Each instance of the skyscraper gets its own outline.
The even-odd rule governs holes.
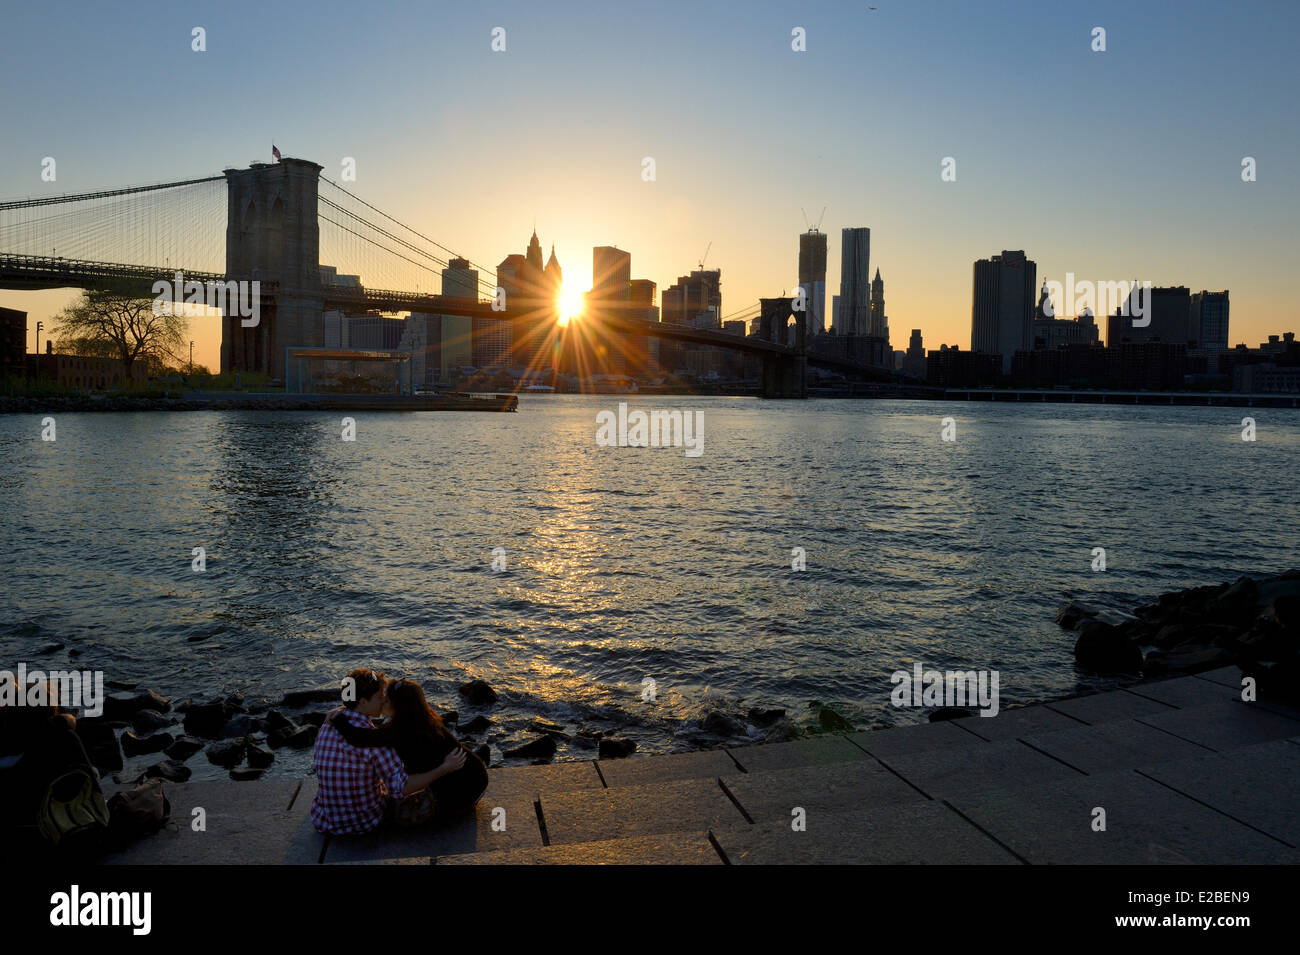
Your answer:
[[[884,287],[879,268],[877,268],[875,276],[871,284],[871,292],[869,318],[868,334],[884,339],[887,347],[889,339],[887,319],[885,312]]]
[[[468,260],[461,258],[452,258],[442,272],[442,295],[459,299],[478,300],[479,271],[472,268]]]
[[[870,296],[869,263],[870,229],[865,227],[842,229],[841,283],[840,288],[840,334],[868,335],[870,324]]]
[[[1188,287],[1153,287],[1146,290],[1135,284],[1127,301],[1109,317],[1106,344],[1108,348],[1124,343],[1135,343],[1156,341],[1187,346],[1200,332],[1192,330],[1192,309]],[[1143,313],[1140,320],[1147,323],[1142,326],[1133,325],[1139,310]]]
[[[811,228],[807,233],[800,234],[798,271],[799,285],[804,290],[808,305],[807,332],[810,336],[825,333],[825,290],[827,247],[827,235]]]
[[[1191,295],[1190,300],[1191,315],[1189,325],[1189,333],[1198,348],[1213,352],[1228,351],[1229,333],[1229,292],[1225,290],[1220,292],[1203,291]]]
[[[1002,355],[1003,374],[1010,374],[1013,354],[1018,350],[1029,350],[1032,345],[1032,323],[1035,311],[1036,263],[1028,259],[1022,250],[1003,250],[1002,254],[974,262],[971,351]]]

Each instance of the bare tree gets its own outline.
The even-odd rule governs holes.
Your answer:
[[[136,360],[143,360],[156,367],[169,360],[178,364],[187,340],[188,321],[184,316],[165,310],[160,314],[155,313],[153,299],[134,295],[115,289],[91,289],[82,293],[82,298],[54,318],[62,340],[74,340],[83,354],[92,350],[118,358],[122,363],[126,379],[130,381],[132,366]]]

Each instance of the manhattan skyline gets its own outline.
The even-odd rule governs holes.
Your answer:
[[[922,328],[927,348],[971,342],[971,263],[1006,249],[1024,249],[1044,279],[1132,280],[1233,292],[1231,342],[1254,344],[1292,326],[1286,276],[1295,269],[1297,132],[1276,119],[1291,109],[1289,7],[1261,3],[1220,11],[1161,4],[1135,11],[1107,3],[1047,11],[1009,2],[971,10],[889,7],[756,5],[746,16],[665,3],[645,12],[635,32],[615,12],[583,7],[421,13],[385,7],[382,28],[329,3],[312,19],[241,4],[209,12],[161,7],[127,24],[92,6],[9,14],[15,49],[2,68],[11,89],[36,80],[44,96],[12,99],[0,108],[0,196],[39,196],[202,174],[269,158],[272,141],[284,154],[317,158],[336,179],[345,156],[356,160],[355,190],[479,263],[493,265],[523,246],[534,225],[575,286],[591,287],[591,248],[611,244],[632,254],[632,271],[665,289],[709,251],[707,268],[721,268],[724,316],[795,287],[804,209],[830,237],[826,285],[840,287],[840,229],[871,228],[872,262],[885,275],[895,349],[911,328]],[[8,293],[6,303],[48,323],[74,292]],[[195,362],[216,367],[220,322],[194,319]],[[119,59],[134,50],[157,68],[124,77]],[[56,44],[71,54],[54,72],[36,55]],[[56,183],[39,178],[46,156],[59,160]],[[1242,158],[1257,160],[1258,181],[1242,182]],[[190,50],[194,26],[206,30],[207,51]],[[1090,49],[1095,26],[1106,29],[1106,52]],[[955,158],[956,181],[940,180],[943,158]],[[187,131],[185,116],[217,116],[229,124],[202,122]],[[492,29],[506,29],[506,50],[492,52]],[[790,49],[794,28],[806,31],[806,53]],[[644,158],[655,160],[655,180],[642,179]],[[1269,33],[1253,27],[1263,15],[1275,24]]]

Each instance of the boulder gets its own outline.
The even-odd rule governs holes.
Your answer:
[[[129,720],[139,711],[149,709],[164,714],[171,709],[170,701],[151,690],[143,690],[122,691],[107,694],[103,703],[103,717],[112,720]]]
[[[1058,625],[1067,630],[1074,630],[1082,620],[1094,617],[1098,613],[1096,609],[1077,601],[1072,600],[1058,610],[1055,619]]]
[[[569,734],[566,733],[564,727],[549,720],[538,718],[530,722],[529,729],[541,733],[553,736],[559,739],[569,740]]]
[[[189,736],[180,736],[164,751],[171,760],[183,762],[204,748],[204,744],[199,740]]]
[[[213,764],[227,768],[236,766],[243,761],[247,744],[246,740],[241,739],[226,740],[212,743],[206,748],[205,753],[209,761]]]
[[[226,721],[219,734],[221,739],[232,739],[240,737],[246,737],[253,733],[260,732],[263,727],[262,721],[246,714],[238,714]]]
[[[459,722],[459,715],[458,711],[452,710],[445,710],[440,715],[444,723],[454,724]]]
[[[796,725],[788,719],[781,719],[770,726],[764,736],[764,742],[784,742],[798,739],[801,735]]]
[[[158,778],[177,783],[185,782],[191,777],[192,771],[181,762],[169,759],[152,765],[145,769],[139,781],[151,778]]]
[[[461,696],[465,698],[471,705],[491,705],[496,703],[498,699],[497,693],[487,682],[480,679],[475,679],[459,686],[458,690]]]
[[[1142,673],[1147,676],[1159,676],[1173,674],[1188,674],[1216,669],[1231,664],[1234,658],[1229,651],[1219,647],[1186,646],[1168,650],[1152,650],[1147,654],[1143,664]]]
[[[598,756],[603,759],[625,758],[635,752],[637,746],[635,741],[627,739],[601,739],[598,745]]]
[[[342,691],[341,686],[330,686],[290,692],[286,693],[277,705],[286,708],[296,708],[318,703],[340,703],[342,698]]]
[[[493,724],[492,720],[479,714],[466,723],[458,726],[458,732],[474,734],[482,732],[489,728]]]
[[[818,716],[819,723],[823,729],[832,732],[850,732],[855,728],[851,722],[831,708],[823,706],[820,710]]]
[[[155,710],[145,709],[132,714],[131,721],[134,731],[138,734],[144,734],[174,724],[174,718],[168,717]]]
[[[278,710],[273,708],[264,717],[263,724],[268,734],[281,729],[291,728],[295,726],[293,721]]]
[[[294,749],[304,749],[312,746],[318,733],[318,727],[310,724],[298,728],[284,739],[283,746]]]
[[[170,746],[174,740],[173,736],[168,733],[155,733],[147,736],[141,737],[132,732],[128,731],[121,735],[121,745],[123,753],[129,757],[160,752]]]
[[[747,717],[750,723],[758,727],[769,727],[786,716],[786,710],[777,708],[767,709],[753,707],[748,710]]]
[[[274,753],[250,742],[248,745],[246,753],[248,766],[255,768],[265,768],[269,766],[273,763],[275,758]]]
[[[720,711],[710,711],[701,721],[701,728],[704,732],[721,737],[732,737],[745,735],[745,727],[736,719]]]
[[[229,717],[223,702],[214,703],[194,704],[188,707],[184,715],[183,726],[186,733],[190,735],[207,738],[217,738]]]
[[[539,758],[548,759],[554,756],[557,750],[557,745],[554,738],[548,735],[543,735],[512,749],[505,751],[504,755],[508,758]]]
[[[309,711],[299,715],[297,719],[300,724],[310,725],[319,728],[325,721],[328,714],[320,711]]]
[[[1143,665],[1142,653],[1138,646],[1109,624],[1088,620],[1080,625],[1078,631],[1079,635],[1074,648],[1076,664],[1083,668],[1101,672],[1140,673]]]

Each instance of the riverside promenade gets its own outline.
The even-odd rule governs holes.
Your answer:
[[[1300,711],[1274,703],[1241,702],[1241,671],[1231,667],[1105,693],[1006,710],[997,715],[690,753],[495,769],[477,812],[439,827],[377,832],[363,836],[327,837],[313,831],[309,818],[315,778],[166,785],[173,812],[167,828],[105,861],[111,864],[1041,864],[1294,864],[1300,862]],[[195,806],[206,812],[206,832],[190,828]]]

